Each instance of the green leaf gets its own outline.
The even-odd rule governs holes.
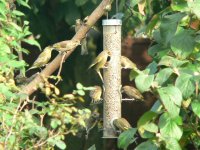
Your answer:
[[[143,74],[139,75],[138,75],[135,80],[136,85],[137,89],[143,93],[143,92],[148,91],[153,82],[154,78],[154,75],[150,75]]]
[[[191,104],[193,112],[200,118],[200,102],[196,101],[193,101],[195,102],[191,102],[193,103]]]
[[[137,127],[139,128],[139,127],[144,125],[149,122],[154,118],[158,116],[158,114],[154,112],[150,111],[148,111],[144,113],[140,118],[137,123]]]
[[[170,114],[172,116],[178,116],[180,111],[180,108],[182,100],[182,94],[178,88],[173,86],[167,86],[169,87],[165,87],[158,89],[158,91],[159,95],[162,102],[162,103],[167,110]]]
[[[170,50],[171,49],[167,48],[161,44],[156,44],[154,45],[148,49],[148,54],[153,57],[157,56],[160,57],[165,56]]]
[[[179,144],[178,140],[173,138],[166,138],[165,143],[166,141],[166,148],[169,150],[182,150],[181,146]]]
[[[85,94],[86,93],[82,90],[77,90],[77,92],[80,96],[84,96]]]
[[[179,75],[177,79],[176,78],[175,86],[179,88],[179,89],[182,93],[184,99],[186,99],[190,97],[193,93],[195,89],[195,85],[193,81],[192,82],[193,76],[189,74],[182,73],[181,75],[180,73],[180,77]]]
[[[36,46],[41,50],[41,46],[40,45],[36,40],[32,39],[23,39],[23,41],[31,45]]]
[[[157,133],[158,131],[158,126],[154,123],[150,122],[152,123],[148,123],[143,126],[144,130],[149,131],[147,132]]]
[[[87,149],[90,150],[96,150],[96,148],[95,144],[93,145],[89,148]]]
[[[77,83],[76,86],[76,87],[78,90],[82,90],[83,89],[83,85],[81,83]]]
[[[23,0],[17,0],[17,2],[18,4],[28,8],[31,9],[31,8],[28,4],[28,3]]]
[[[166,113],[165,113],[160,117],[159,121],[159,125],[161,136],[164,137],[169,138],[167,137],[178,139],[176,140],[180,140],[180,137],[181,139],[183,133],[182,129],[177,125],[180,124],[180,116],[177,120],[177,118],[172,118],[170,114]]]
[[[157,63],[154,61],[152,62],[147,66],[145,70],[148,70],[148,74],[151,75],[156,73],[157,71]]]
[[[191,11],[200,19],[200,8],[199,10],[200,6],[200,1],[198,0],[193,0],[195,1],[190,2],[192,1],[188,1],[188,5]]]
[[[152,107],[150,111],[157,113],[161,111],[162,107],[162,105],[160,101],[158,100],[157,100]]]
[[[59,148],[63,150],[66,149],[66,144],[61,140],[56,140],[56,141],[55,145]]]
[[[173,72],[174,71],[170,68],[166,68],[161,70],[157,73],[155,80],[155,82],[159,83],[158,84],[158,85],[162,85],[166,82]]]
[[[78,6],[81,6],[85,4],[88,0],[75,0],[75,4]]]
[[[183,12],[184,11],[188,11],[188,8],[187,1],[183,0],[174,0],[172,1],[171,2],[171,7],[174,11],[178,11]]]
[[[174,35],[176,32],[179,21],[181,21],[181,19],[186,15],[182,13],[174,13],[176,14],[168,15],[164,16],[162,20],[161,21],[160,30],[160,34],[163,41],[164,39],[163,43],[164,42],[166,46],[168,43]]]
[[[128,130],[123,132],[123,134],[122,132],[118,138],[118,145],[117,143],[118,147],[119,148],[126,149],[129,145],[135,141],[135,140],[134,136],[137,130],[136,128],[131,128]]]
[[[138,4],[140,0],[130,0],[130,7],[133,7]]]
[[[26,15],[22,12],[17,10],[13,10],[12,13],[17,16],[24,16]]]
[[[194,31],[181,28],[180,28],[176,34],[171,40],[170,42],[171,44],[171,48],[175,55],[179,58],[184,59],[188,57],[192,52],[193,51],[195,46],[194,35]]]
[[[139,74],[140,73],[134,70],[131,70],[130,75],[129,73],[129,77],[130,81],[134,80]]]
[[[162,66],[162,65],[175,68],[175,67],[179,67],[189,62],[186,60],[179,60],[170,56],[163,56],[158,64],[158,66]]]
[[[158,148],[152,141],[148,140],[148,141],[140,143],[135,149],[136,150],[158,150]]]

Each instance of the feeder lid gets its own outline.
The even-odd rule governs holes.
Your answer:
[[[102,25],[122,25],[122,20],[120,19],[106,19],[102,21]]]

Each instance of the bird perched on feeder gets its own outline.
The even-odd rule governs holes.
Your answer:
[[[47,46],[49,47],[46,47],[43,51],[38,57],[33,64],[27,71],[31,70],[32,69],[39,68],[45,66],[47,64],[51,57],[51,53],[53,49],[51,46]]]
[[[113,125],[116,127],[121,131],[125,131],[131,128],[132,128],[129,122],[124,118],[120,118],[113,120]]]
[[[81,55],[87,55],[88,54],[87,43],[87,39],[85,38],[87,38],[87,34],[86,33],[86,37],[82,39],[81,42]],[[84,23],[81,19],[77,19],[76,21],[75,28],[75,32],[77,33],[80,28]]]
[[[54,49],[55,49],[61,52],[66,52],[74,48],[79,45],[80,45],[80,41],[78,40],[68,40],[64,41],[57,43],[52,46],[53,48]]]
[[[111,55],[111,52],[110,51],[106,49],[107,50],[104,50],[97,56],[89,67],[88,69],[89,69],[94,66],[95,71],[96,70],[102,81],[103,83],[103,78],[100,72],[100,69],[105,67],[105,65],[107,62],[108,57],[112,56]]]
[[[137,69],[137,67],[135,63],[134,63],[128,58],[124,56],[121,56],[121,67],[125,69]]]
[[[102,101],[101,94],[102,96],[102,88],[99,86],[94,86],[94,89],[90,91],[90,93],[89,94],[92,100],[91,104],[92,102],[92,104],[96,104]]]
[[[129,98],[140,100],[144,100],[144,98],[140,92],[138,92],[140,91],[135,88],[131,86],[123,86],[122,89],[122,93],[125,93],[128,97],[129,95]]]

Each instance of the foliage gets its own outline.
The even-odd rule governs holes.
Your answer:
[[[34,45],[40,49],[40,45],[29,30],[29,22],[22,19],[25,15],[23,12],[16,9],[16,5],[25,7],[30,10],[30,7],[27,0],[17,0],[15,4],[14,1],[1,0],[0,3],[0,66],[0,118],[1,122],[0,131],[0,149],[33,149],[42,148],[49,149],[55,146],[61,149],[66,149],[65,136],[70,134],[75,135],[81,130],[86,127],[85,120],[89,118],[91,113],[89,109],[83,108],[79,108],[76,106],[85,100],[81,97],[85,95],[85,90],[89,90],[90,88],[82,86],[81,83],[77,84],[77,89],[71,94],[61,94],[59,89],[53,84],[48,81],[56,79],[56,77],[52,76],[48,78],[44,78],[44,82],[39,85],[40,90],[46,96],[38,100],[37,98],[28,98],[26,94],[21,93],[21,88],[28,83],[22,82],[17,82],[17,74],[25,78],[25,67],[27,66],[26,62],[22,59],[23,54],[29,54],[29,51],[21,46],[22,43],[26,43],[30,45]]]
[[[200,129],[199,131],[200,103],[199,86],[200,80],[199,55],[200,49],[199,34],[200,25],[199,21],[200,17],[200,13],[199,9],[200,3],[198,0],[171,0],[170,6],[167,5],[159,11],[153,14],[148,8],[149,2],[154,10],[153,5],[154,4],[159,2],[152,0],[150,1],[144,0],[133,4],[138,5],[139,9],[134,9],[139,14],[145,13],[146,16],[152,15],[151,19],[144,27],[145,34],[154,41],[148,51],[149,55],[153,57],[153,62],[144,70],[139,73],[139,75],[133,76],[135,74],[130,74],[130,79],[135,81],[137,88],[142,92],[151,92],[157,99],[151,110],[142,115],[137,124],[137,130],[141,138],[147,140],[136,147],[136,150],[143,149],[163,149],[163,148],[172,150],[177,149],[186,149],[189,145],[198,150],[200,146]],[[129,144],[129,141],[125,142],[120,137],[118,143],[124,142],[123,145]],[[143,7],[143,11],[141,11],[141,7]]]

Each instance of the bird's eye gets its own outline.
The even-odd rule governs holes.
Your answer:
[[[109,62],[111,58],[109,55],[107,58],[107,62]]]

